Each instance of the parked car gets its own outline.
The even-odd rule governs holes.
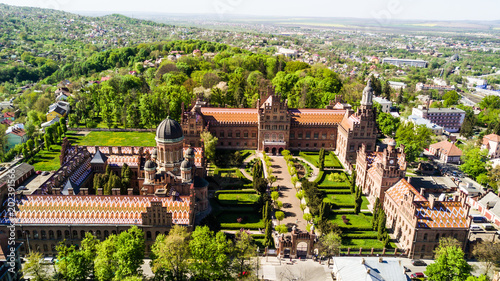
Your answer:
[[[479,225],[472,225],[471,224],[470,229],[472,232],[482,231],[484,229]]]
[[[43,171],[41,175],[44,176],[48,175],[50,173],[46,171]]]
[[[495,230],[495,227],[491,224],[487,223],[489,224],[484,224],[483,226],[485,230]]]
[[[0,171],[3,171],[7,168],[4,167],[0,167]]]
[[[412,276],[409,277],[414,278],[423,278],[426,276],[421,272],[417,272],[410,275]]]
[[[420,260],[413,260],[411,261],[412,265],[417,266],[425,266],[427,265],[424,261]]]
[[[17,188],[17,191],[25,190],[29,189],[28,188],[24,186],[21,186]]]
[[[38,175],[42,174],[41,173],[41,171],[36,171],[35,173]]]

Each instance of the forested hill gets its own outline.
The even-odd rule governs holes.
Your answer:
[[[19,7],[0,4],[0,82],[19,83],[25,81],[37,81],[49,76],[61,66],[69,62],[78,61],[87,57],[94,52],[155,41],[175,39],[187,39],[195,37],[196,28],[178,27],[142,20],[138,20],[115,14],[99,17],[87,17],[56,10],[26,7]],[[35,57],[32,61],[27,62],[23,61],[23,55]]]

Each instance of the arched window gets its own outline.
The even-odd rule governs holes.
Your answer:
[[[69,230],[65,230],[65,239],[69,239],[70,237],[70,231]]]
[[[25,231],[25,237],[28,237],[26,238],[31,239],[30,232],[29,231]]]
[[[426,241],[427,241],[428,237],[428,234],[426,233],[425,232],[423,240]]]
[[[61,230],[57,230],[56,234],[57,232],[57,239],[61,239],[62,238],[62,234]]]
[[[116,235],[117,233],[114,229],[112,232],[113,235]]]
[[[439,233],[437,233],[436,236],[435,241],[438,241],[439,239]]]
[[[33,232],[33,239],[38,239],[39,237],[38,233],[35,229]]]
[[[54,239],[54,232],[51,230],[49,230],[49,239]]]
[[[23,234],[21,230],[18,230],[17,233],[17,237],[16,238],[18,239],[22,239],[23,238]]]
[[[43,248],[44,252],[48,252],[48,245],[47,244],[43,244]]]
[[[146,236],[147,239],[150,240],[152,239],[152,236],[150,231],[147,231]]]
[[[41,230],[41,239],[45,240],[46,238],[46,231],[45,230]]]
[[[155,236],[155,240],[158,236],[159,234],[160,236],[160,232],[158,231],[156,231]]]
[[[96,237],[97,239],[101,239],[101,232],[102,231],[98,230],[96,232]]]
[[[105,230],[104,233],[104,239],[106,239],[109,235],[109,231],[107,230]]]

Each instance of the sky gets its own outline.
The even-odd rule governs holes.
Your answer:
[[[122,12],[184,14],[198,14],[239,15],[302,17],[350,17],[383,20],[399,19],[406,20],[412,19],[423,20],[500,20],[500,0],[494,0],[347,0],[174,0],[40,0],[0,0],[0,3],[13,5],[49,8],[71,12]]]

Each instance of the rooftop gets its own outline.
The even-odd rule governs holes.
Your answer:
[[[17,205],[19,209],[16,213],[16,217],[11,219],[17,224],[130,224],[137,225],[142,224],[142,213],[146,212],[146,208],[151,206],[151,202],[162,202],[162,206],[167,207],[168,212],[172,213],[172,220],[174,224],[189,224],[190,200],[190,196],[170,197],[142,196],[75,196],[53,195],[48,196],[40,195],[35,195],[31,196],[27,196],[26,199],[19,201]],[[9,223],[10,221],[7,212],[3,211],[0,215],[0,223]]]
[[[404,270],[400,260],[396,258],[392,258],[364,257],[365,258],[357,257],[334,257],[334,267],[333,271],[338,280],[376,281],[405,281],[409,280],[408,276],[404,273]]]
[[[34,167],[31,165],[26,163],[22,163],[18,165],[9,169],[14,171],[14,181],[16,181],[19,179],[31,170],[34,170]],[[1,178],[0,177],[0,182],[7,182],[7,180],[10,176],[10,172],[8,171],[7,170]]]
[[[443,141],[430,145],[430,148],[441,151],[439,152],[443,154],[444,154],[448,156],[460,156],[462,155],[462,151],[453,143],[450,142],[446,140],[444,141]]]

